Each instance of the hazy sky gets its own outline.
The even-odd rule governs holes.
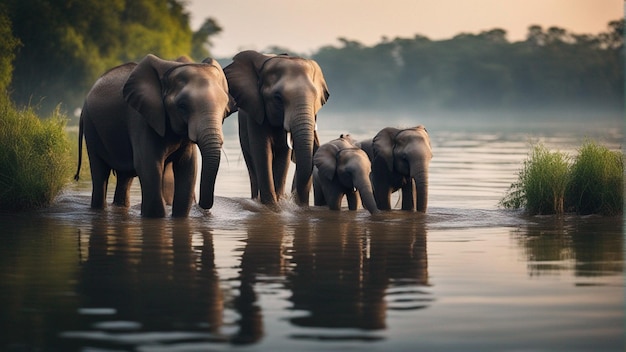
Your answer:
[[[524,40],[529,25],[536,24],[544,27],[557,26],[572,32],[596,34],[606,30],[608,21],[624,17],[624,0],[382,0],[376,1],[364,0],[188,0],[187,7],[192,17],[192,29],[197,29],[207,17],[214,17],[224,30],[214,40],[213,55],[217,57],[229,57],[241,50],[249,49],[262,50],[271,45],[276,45],[307,54],[325,45],[339,45],[337,38],[342,37],[369,45],[377,44],[384,35],[390,39],[397,37],[412,38],[416,33],[434,40],[446,39],[462,32],[476,33],[495,28],[506,29],[509,41]]]

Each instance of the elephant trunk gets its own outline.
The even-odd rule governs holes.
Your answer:
[[[296,203],[300,205],[309,205],[309,195],[311,188],[311,178],[313,167],[313,155],[314,139],[315,119],[312,108],[302,108],[295,114],[291,124],[290,129],[293,140],[293,151],[295,155],[296,165],[295,175],[296,197]]]
[[[216,178],[220,163],[221,151],[223,140],[221,126],[218,128],[208,128],[199,134],[198,143],[202,159],[202,165],[200,181],[200,189],[199,206],[204,209],[208,209],[212,208],[214,201],[214,191]]]
[[[380,212],[377,207],[373,192],[373,188],[369,179],[369,174],[365,175],[361,175],[353,180],[354,187],[359,191],[359,193],[363,207],[368,210],[372,214]]]
[[[427,208],[428,200],[428,161],[426,161],[414,168],[415,170],[411,170],[411,177],[414,181],[415,185],[416,197],[416,210],[420,212],[426,212]]]

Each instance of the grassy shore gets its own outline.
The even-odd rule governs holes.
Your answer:
[[[535,144],[518,175],[518,180],[513,183],[500,203],[502,207],[517,209],[524,208],[529,214],[562,214],[566,212],[573,212],[584,215],[589,214],[616,215],[623,213],[623,177],[624,169],[622,152],[612,151],[606,147],[589,140],[580,147],[576,156],[572,157],[565,153],[549,151],[543,144]]]
[[[57,112],[45,119],[40,119],[33,108],[18,109],[3,96],[0,100],[0,211],[5,212],[25,210],[48,205],[58,194],[69,181],[72,171],[71,149],[65,129],[66,117]]]

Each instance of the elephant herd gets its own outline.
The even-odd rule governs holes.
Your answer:
[[[272,208],[276,208],[280,197],[284,195],[288,169],[291,162],[297,164],[292,187],[296,204],[307,206],[312,185],[315,205],[327,205],[330,209],[339,210],[345,194],[350,210],[356,210],[359,200],[370,213],[391,209],[390,193],[402,189],[402,209],[426,212],[428,192],[428,167],[432,154],[428,133],[423,126],[405,129],[385,128],[370,140],[356,142],[348,134],[321,145],[316,130],[317,113],[330,96],[320,66],[313,60],[285,55],[267,55],[252,51],[242,51],[233,57],[232,63],[222,69],[218,62],[210,58],[196,64],[184,56],[172,62],[149,54],[139,62],[120,65],[104,73],[95,83],[86,96],[79,123],[79,159],[75,180],[79,179],[83,135],[87,148],[92,180],[91,208],[105,208],[108,180],[112,170],[117,176],[113,205],[129,207],[129,187],[136,176],[141,181],[141,215],[147,217],[165,217],[165,204],[172,204],[172,217],[187,217],[195,198],[198,150],[202,159],[198,205],[207,210],[213,206],[215,182],[219,166],[223,141],[222,124],[227,116],[238,110],[239,139],[250,180],[251,197]]]

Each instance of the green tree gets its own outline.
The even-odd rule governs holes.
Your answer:
[[[62,103],[62,110],[72,110],[81,106],[85,94],[97,77],[107,69],[123,62],[136,61],[149,53],[172,59],[182,55],[191,55],[194,36],[189,24],[189,17],[182,0],[113,0],[107,1],[87,0],[5,0],[8,15],[13,24],[13,32],[23,45],[17,53],[11,89],[14,101],[19,105],[36,104],[46,114]],[[214,31],[204,33],[204,42],[209,42],[208,37],[220,31],[219,25],[215,21]]]
[[[612,49],[621,50],[624,44],[624,30],[625,20],[615,20],[608,23],[609,32],[600,34],[599,39],[603,46],[608,49]]]
[[[333,97],[333,107],[344,109],[364,108],[384,111],[400,107],[407,110],[424,109],[436,110],[449,109],[464,111],[468,109],[527,110],[565,108],[582,112],[582,108],[612,112],[621,111],[624,103],[623,62],[624,58],[623,45],[624,20],[609,22],[608,31],[597,35],[572,33],[558,27],[543,28],[535,25],[529,27],[526,41],[509,42],[503,29],[493,29],[476,34],[462,33],[451,39],[434,41],[418,34],[413,38],[383,38],[381,42],[371,47],[340,37],[339,46],[323,46],[313,56],[323,69]]]
[[[199,29],[193,33],[192,38],[191,47],[191,56],[194,60],[201,61],[206,58],[211,56],[209,48],[213,46],[210,38],[218,34],[222,31],[222,28],[215,19],[211,18],[207,18]]]
[[[19,40],[13,36],[11,29],[11,23],[4,7],[0,5],[0,100],[5,99],[7,94],[7,89],[11,81],[13,66],[13,61],[15,58],[15,51],[19,44]]]

